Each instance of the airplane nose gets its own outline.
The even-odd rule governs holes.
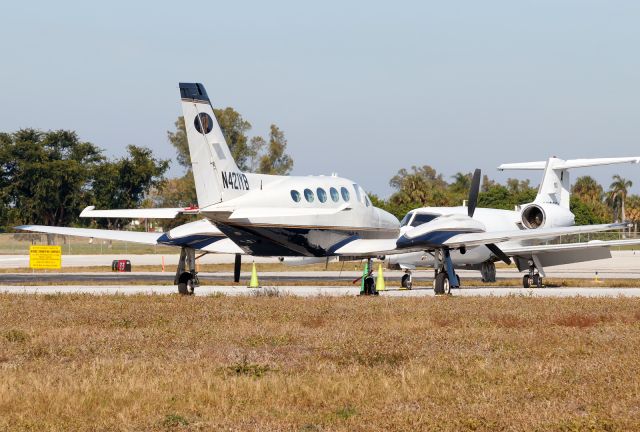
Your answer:
[[[379,225],[386,228],[399,228],[400,224],[398,219],[390,213],[382,209],[376,207],[375,210]]]

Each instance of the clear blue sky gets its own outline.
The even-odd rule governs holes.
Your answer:
[[[447,176],[478,167],[499,181],[515,174],[499,173],[494,168],[500,163],[543,159],[552,155],[565,158],[640,155],[640,1],[541,0],[531,1],[318,2],[278,1],[264,2],[170,2],[99,1],[3,2],[1,6],[0,131],[13,131],[23,127],[76,129],[82,138],[107,149],[108,155],[122,155],[128,143],[151,147],[159,157],[172,158],[175,153],[165,137],[179,113],[177,82],[196,81],[204,83],[216,107],[233,106],[253,124],[252,134],[266,135],[272,121],[285,131],[295,163],[294,174],[328,174],[334,171],[358,181],[369,191],[385,196],[392,192],[387,182],[400,168],[428,163]],[[591,173],[608,186],[612,174],[618,172],[634,181],[633,192],[640,192],[640,165],[575,171],[574,176]],[[169,174],[182,174],[176,163]]]

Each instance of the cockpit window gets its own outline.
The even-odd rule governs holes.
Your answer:
[[[421,214],[417,213],[415,217],[411,223],[411,226],[414,227],[418,226],[431,221],[439,216],[440,215],[432,214]]]
[[[363,188],[357,184],[353,184],[357,199],[361,204],[368,206],[371,204],[367,202],[368,200],[367,196]]]
[[[366,195],[365,194],[365,199],[366,205],[367,207],[371,206],[371,202],[368,196]]]
[[[413,212],[410,212],[406,214],[401,221],[400,225],[402,226],[406,226],[409,222],[412,216],[413,216]]]

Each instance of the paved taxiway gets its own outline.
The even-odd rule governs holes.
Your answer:
[[[169,266],[166,272],[142,272],[122,273],[100,272],[68,273],[0,273],[0,292],[25,293],[46,293],[141,294],[171,294],[176,292],[173,269]],[[554,287],[534,289],[495,287],[488,286],[464,288],[454,291],[454,295],[489,295],[575,296],[640,296],[640,251],[613,251],[612,259],[547,268],[547,277],[561,279],[578,278],[594,280],[597,272],[599,280],[626,278],[638,280],[637,288],[605,288],[594,282],[594,288],[576,288]],[[347,263],[342,271],[301,271],[295,267],[279,272],[261,272],[258,264],[260,281],[264,287],[276,283],[280,285],[301,281],[309,286],[278,286],[279,291],[303,296],[316,295],[357,295],[359,291],[358,285],[352,285],[352,280],[360,276],[359,264]],[[431,288],[432,270],[414,271],[414,290],[408,291],[390,290],[381,294],[387,296],[432,296],[433,292]],[[109,265],[114,256],[71,256],[64,257],[66,266]],[[196,289],[197,295],[213,295],[217,293],[232,295],[255,293],[251,289],[235,286],[205,286]],[[133,255],[120,258],[131,259],[133,266],[158,263],[162,256],[154,255]],[[226,283],[232,279],[232,272],[220,272],[214,273],[200,272],[202,281],[214,281]],[[0,266],[11,267],[23,267],[26,257],[16,256],[0,256]],[[521,278],[522,274],[512,267],[498,269],[498,279]],[[385,279],[390,287],[397,287],[403,272],[385,270]],[[479,272],[459,270],[462,281],[480,279]],[[226,263],[234,257],[222,255],[208,255],[204,257],[214,263]],[[318,280],[335,286],[313,286]],[[242,273],[242,283],[248,282],[250,274]],[[268,258],[255,262],[276,261]],[[165,265],[170,266],[171,262],[168,258]],[[76,285],[64,285],[72,282]]]
[[[551,267],[546,270],[550,277],[591,277],[597,272],[601,274],[609,274],[613,277],[635,277],[640,278],[640,250],[626,250],[618,251],[614,250],[610,259],[601,260]],[[132,254],[104,255],[66,255],[63,251],[62,262],[62,267],[111,266],[112,261],[116,259],[130,259],[134,270],[139,266],[156,266],[160,271],[163,259],[167,270],[171,274],[177,264],[179,254],[160,255],[156,254],[130,255]],[[29,255],[0,255],[0,268],[29,268]],[[197,260],[201,264],[232,264],[235,256],[226,254],[208,254]],[[265,257],[245,257],[243,262],[256,262],[257,264],[267,262],[273,263],[278,262],[277,258]],[[519,272],[514,268],[503,269],[500,273],[506,277],[515,277]],[[344,270],[353,269],[354,263],[345,263]],[[293,265],[286,274],[296,273],[297,268]]]
[[[533,297],[569,297],[573,296],[596,297],[640,297],[640,288],[570,288],[572,287],[526,289],[522,288],[483,287],[479,288],[465,288],[453,290],[453,296],[507,296],[511,295]],[[106,295],[133,295],[137,294],[160,295],[176,294],[176,288],[172,286],[149,285],[125,286],[70,286],[0,286],[0,293],[21,294],[83,294]],[[333,287],[277,286],[277,292],[281,295],[293,295],[306,297],[313,296],[355,296],[359,294],[359,287],[345,287],[339,286]],[[196,295],[200,296],[219,295],[252,295],[273,293],[274,288],[253,289],[235,286],[201,286],[196,289]],[[400,290],[392,289],[380,293],[381,296],[388,296],[401,297],[434,296],[433,289]]]

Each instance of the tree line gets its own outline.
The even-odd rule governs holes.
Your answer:
[[[426,165],[421,167],[412,166],[410,170],[402,169],[391,179],[390,184],[396,191],[387,199],[383,200],[373,195],[372,202],[401,218],[411,208],[426,206],[459,206],[467,197],[473,173],[456,173],[449,183],[431,167]],[[633,182],[616,175],[607,190],[591,176],[582,176],[577,178],[571,189],[570,209],[575,215],[575,222],[579,225],[627,221],[633,222],[636,227],[640,222],[640,196],[628,194]],[[505,184],[500,184],[484,175],[477,206],[502,209],[513,209],[518,205],[532,202],[537,194],[538,186],[531,185],[529,180],[508,179]]]
[[[42,131],[33,129],[22,129],[12,133],[0,133],[0,231],[9,231],[14,225],[37,224],[67,226],[92,226],[121,229],[128,221],[98,219],[94,221],[79,219],[79,214],[85,206],[94,205],[99,209],[154,207],[184,207],[197,204],[184,121],[181,116],[175,123],[175,129],[167,132],[167,138],[176,151],[176,161],[184,170],[184,175],[176,178],[165,178],[171,161],[156,158],[150,149],[133,145],[127,146],[127,155],[117,158],[107,158],[102,149],[89,142],[82,141],[73,130]],[[472,173],[457,173],[448,179],[427,164],[400,170],[389,180],[394,192],[387,200],[371,194],[372,203],[401,218],[411,209],[426,206],[459,206],[467,196]],[[289,174],[294,160],[287,153],[287,142],[284,132],[275,124],[270,125],[268,137],[250,136],[252,125],[231,107],[214,110],[232,154],[240,170],[270,174]],[[577,178],[572,188],[571,205],[578,225],[626,220],[640,223],[640,196],[628,194],[633,182],[615,175],[607,190],[589,175]],[[478,206],[512,210],[516,205],[531,202],[538,190],[527,180],[508,179],[505,184],[498,183],[484,175]],[[171,221],[163,221],[165,229],[186,222],[190,217],[183,216]]]

